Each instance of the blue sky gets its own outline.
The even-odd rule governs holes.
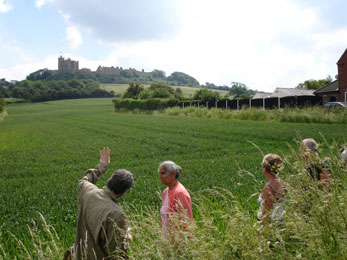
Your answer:
[[[347,47],[347,1],[342,0],[211,0],[31,0],[0,0],[0,78],[22,80],[30,73],[42,68],[57,69],[57,58],[61,53],[64,57],[79,60],[80,67],[96,69],[98,65],[129,67],[147,71],[158,69],[164,70],[168,75],[175,71],[182,71],[196,78],[201,84],[208,82],[220,85],[229,85],[234,81],[241,82],[253,89],[272,92],[276,87],[294,87],[299,83],[309,79],[320,79],[337,74],[336,62]]]

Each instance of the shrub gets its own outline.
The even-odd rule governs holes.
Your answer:
[[[123,95],[123,98],[130,98],[137,99],[142,91],[144,91],[144,87],[139,84],[133,82],[129,84],[129,86],[126,91]]]
[[[220,99],[220,96],[218,92],[210,90],[203,88],[201,89],[196,91],[193,97],[193,99],[198,100],[205,101],[214,102],[219,99]]]
[[[3,97],[2,97],[0,93],[0,112],[3,112],[5,107],[5,101]]]
[[[190,102],[184,102],[185,108],[180,108],[180,112],[175,111],[175,115],[180,115],[202,117],[214,117],[228,119],[253,120],[258,121],[288,122],[293,123],[311,123],[334,124],[334,123],[343,124],[347,123],[347,109],[328,111],[325,109],[319,107],[299,108],[290,108],[266,110],[255,108],[244,108],[240,110],[232,110],[218,109],[212,108],[208,113],[205,107],[199,107],[190,106]],[[172,114],[171,110],[168,114]]]
[[[118,111],[121,109],[125,109],[129,111],[133,111],[135,109],[146,111],[161,110],[165,108],[172,107],[177,105],[179,101],[176,99],[172,98],[166,99],[155,98],[151,98],[149,99],[144,100],[126,99],[114,99],[113,101],[115,105],[115,110]]]

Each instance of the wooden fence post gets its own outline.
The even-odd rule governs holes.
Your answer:
[[[280,97],[278,97],[278,109],[280,109]]]

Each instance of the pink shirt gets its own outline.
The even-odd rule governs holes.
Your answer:
[[[182,213],[186,214],[189,218],[193,218],[191,197],[188,192],[185,188],[181,183],[177,182],[177,183],[170,192],[168,187],[163,191],[162,200],[162,206],[161,213],[167,214],[168,215],[171,213]],[[162,215],[162,225],[168,225],[168,222],[165,222],[165,218],[167,217]],[[168,204],[166,204],[166,197],[168,200]]]

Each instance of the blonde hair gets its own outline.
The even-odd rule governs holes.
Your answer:
[[[275,154],[268,154],[264,156],[262,163],[262,167],[264,167],[268,172],[272,174],[277,175],[278,173],[282,168],[282,163],[283,163],[282,159],[279,155]]]

